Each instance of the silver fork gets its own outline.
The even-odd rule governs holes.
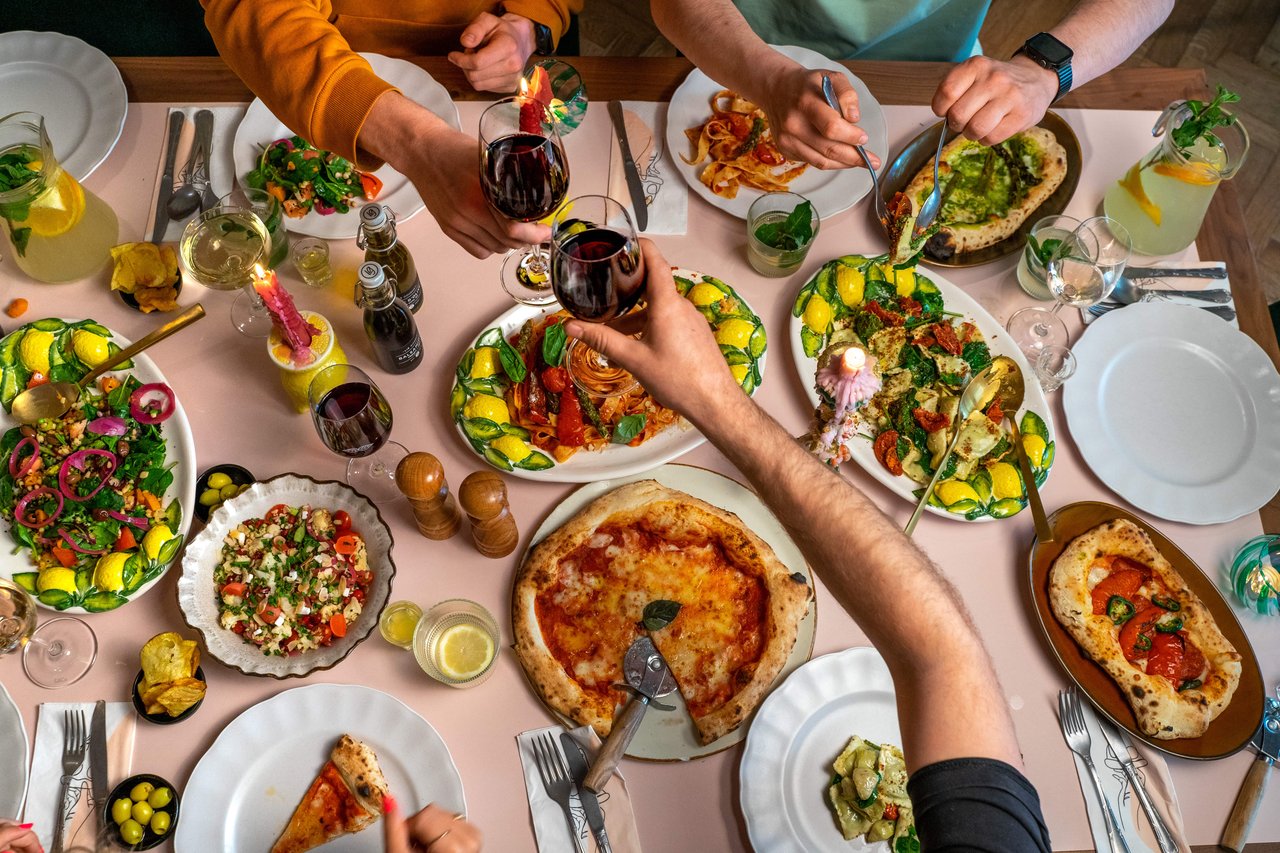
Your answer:
[[[889,219],[886,204],[882,194],[878,176],[865,149],[862,145],[854,145],[869,172],[873,183],[873,189],[874,205],[877,218],[887,229]],[[824,74],[822,78],[822,91],[827,104],[838,114],[843,115],[836,99],[829,75]]]
[[[1111,301],[1105,301],[1084,309],[1092,316],[1099,317],[1116,309],[1126,307],[1122,303]],[[1226,320],[1232,320],[1237,316],[1237,312],[1229,306],[1221,305],[1208,305],[1206,306],[1191,306],[1214,314]],[[1142,301],[1158,301],[1160,300],[1145,299]]]
[[[55,826],[51,853],[62,853],[64,846],[64,831],[69,809],[66,802],[74,775],[82,765],[86,754],[87,742],[84,714],[81,709],[64,711],[64,741],[63,746],[61,788],[57,802],[58,814]]]
[[[577,853],[584,853],[571,809],[570,800],[573,784],[569,771],[550,733],[546,733],[533,739],[534,755],[541,779],[548,796],[560,805],[568,823],[569,833]]]
[[[1102,811],[1106,832],[1112,853],[1119,851],[1130,853],[1128,845],[1118,829],[1116,820],[1105,794],[1090,753],[1091,747],[1091,737],[1085,722],[1079,697],[1074,688],[1059,692],[1059,715],[1061,728],[1069,748],[1082,759],[1091,777]]]
[[[941,201],[941,188],[939,182],[939,164],[942,151],[946,142],[948,127],[945,119],[941,124],[941,129],[933,162],[933,188],[929,197],[925,200],[917,217],[913,230],[913,238],[917,238],[932,224],[938,213]]]

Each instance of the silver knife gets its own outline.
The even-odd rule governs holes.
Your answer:
[[[598,850],[602,853],[612,853],[606,830],[604,817],[595,792],[582,786],[588,770],[587,756],[584,749],[572,736],[565,732],[560,735],[562,747],[589,826],[595,838]]]
[[[636,220],[636,226],[639,231],[646,230],[648,217],[646,195],[628,142],[622,105],[620,101],[609,101],[608,110],[618,140],[623,163],[624,172]]]
[[[97,700],[91,719],[89,750],[91,789],[94,803],[101,811],[106,809],[106,802],[109,797],[106,716],[106,700]]]
[[[180,135],[186,119],[182,112],[176,111],[169,116],[166,156],[165,163],[157,194],[156,212],[151,234],[151,242],[157,243],[163,241],[169,222],[167,206],[173,191],[174,169]]]
[[[213,113],[207,109],[201,109],[194,117],[196,145],[203,161],[203,173],[204,185],[202,193],[201,209],[208,209],[217,205],[218,198],[212,188],[212,169],[211,162],[212,158],[211,141],[214,118]]]
[[[1252,763],[1239,792],[1223,834],[1221,845],[1233,851],[1243,851],[1253,823],[1258,815],[1271,771],[1280,758],[1280,700],[1268,697],[1266,701],[1264,717],[1251,742],[1258,751],[1257,759]],[[1280,695],[1280,685],[1276,691]]]
[[[1172,835],[1145,789],[1143,781],[1138,775],[1129,751],[1130,742],[1124,732],[1116,730],[1106,722],[1099,720],[1099,726],[1112,752],[1118,760],[1152,828],[1161,853],[1178,853],[1179,848]]]
[[[1143,267],[1125,266],[1124,275],[1133,278],[1154,277],[1158,278],[1167,277],[1180,277],[1210,279],[1227,279],[1227,272],[1225,267],[1201,267],[1179,268]]]

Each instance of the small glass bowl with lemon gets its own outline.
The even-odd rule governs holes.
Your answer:
[[[426,612],[418,622],[413,635],[412,650],[421,668],[434,679],[450,687],[469,688],[481,683],[491,675],[496,661],[501,637],[498,625],[491,614],[481,605],[465,599],[450,599],[436,605]]]

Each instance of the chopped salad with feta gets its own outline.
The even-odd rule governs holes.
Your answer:
[[[221,626],[240,635],[247,642],[258,646],[265,655],[293,655],[328,645],[345,634],[360,615],[373,578],[364,539],[352,529],[349,513],[304,505],[297,508],[278,503],[262,517],[244,520],[227,533],[214,577]]]

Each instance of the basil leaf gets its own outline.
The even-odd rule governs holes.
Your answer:
[[[522,382],[526,375],[526,367],[523,360],[517,351],[503,338],[498,345],[499,355],[504,371],[513,382]]]
[[[655,631],[667,626],[675,619],[682,607],[681,603],[675,601],[659,599],[650,603],[644,608],[642,623],[646,630]]]
[[[560,365],[562,359],[567,337],[563,323],[555,323],[547,327],[542,344],[542,356],[547,365],[552,367]]]
[[[647,421],[647,416],[643,412],[622,417],[613,430],[612,443],[627,444],[643,432]]]

